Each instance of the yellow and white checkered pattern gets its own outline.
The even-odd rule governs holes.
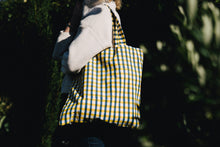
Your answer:
[[[75,76],[73,83],[72,91],[69,95],[65,105],[64,106],[60,118],[60,125],[64,125],[74,123],[84,123],[95,119],[99,119],[109,123],[113,123],[123,127],[129,127],[136,128],[139,126],[140,112],[139,108],[140,108],[141,81],[142,79],[143,57],[143,53],[141,49],[132,47],[127,45],[123,31],[119,22],[112,11],[113,23],[114,47],[106,49],[93,58],[89,62],[84,69],[79,75]]]

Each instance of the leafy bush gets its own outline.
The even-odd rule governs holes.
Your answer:
[[[150,0],[146,1],[136,0],[124,0],[123,7],[119,12],[121,17],[123,27],[129,44],[143,48],[145,52],[145,58],[142,91],[142,125],[138,135],[140,142],[144,145],[172,147],[175,146],[212,147],[219,146],[220,118],[220,91],[220,54],[219,50],[220,44],[220,23],[219,0],[171,0],[167,1],[157,0]],[[60,109],[60,88],[62,77],[59,69],[60,63],[51,59],[51,55],[55,42],[60,30],[63,29],[71,16],[74,3],[72,0],[37,0],[6,0],[0,2],[0,21],[3,22],[0,26],[2,47],[0,56],[2,72],[1,81],[1,94],[7,92],[16,97],[16,99],[12,99],[16,111],[14,112],[16,126],[15,131],[19,139],[18,143],[21,147],[28,143],[31,146],[50,146],[51,142],[51,136],[57,125],[58,110]],[[26,135],[32,132],[33,131],[35,135]],[[25,124],[25,129],[19,126]],[[22,139],[26,136],[26,142]],[[25,83],[24,87],[20,86]],[[9,39],[12,43],[8,43]]]
[[[155,41],[155,48],[149,48],[145,60],[145,71],[143,99],[143,107],[145,107],[143,114],[144,121],[146,126],[145,131],[149,133],[149,137],[157,143],[170,147],[175,146],[197,146],[202,147],[215,146],[219,146],[218,142],[220,129],[217,125],[219,123],[220,119],[219,99],[220,95],[219,91],[220,87],[220,56],[219,47],[220,39],[219,35],[220,11],[212,2],[192,0],[180,1],[174,5],[175,13],[171,14],[175,21],[169,23],[169,28],[170,32],[166,33],[166,37],[160,39],[162,40]],[[165,2],[164,11],[168,8]]]

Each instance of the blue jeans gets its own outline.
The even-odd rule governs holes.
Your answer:
[[[76,140],[74,139],[70,139],[64,138],[60,140],[56,140],[56,141],[52,143],[52,147],[105,147],[105,145],[103,141],[97,137],[85,137],[83,138],[76,138]]]
[[[100,139],[96,137],[85,137],[87,138],[83,138],[80,143],[80,147],[104,147],[105,146],[103,141]]]
[[[133,139],[135,139],[133,135],[132,135],[134,130],[132,131],[131,129],[127,128],[118,127],[114,125],[97,121],[93,123],[81,124],[77,124],[69,125],[57,128],[52,138],[52,147],[125,147],[138,147],[134,141]]]

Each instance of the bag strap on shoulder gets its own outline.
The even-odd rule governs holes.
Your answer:
[[[126,44],[126,39],[124,33],[124,32],[120,23],[118,19],[112,10],[108,5],[106,5],[109,9],[111,13],[112,17],[112,24],[113,38],[114,46],[122,44]]]

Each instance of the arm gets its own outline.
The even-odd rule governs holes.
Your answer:
[[[62,59],[64,52],[68,50],[69,45],[73,39],[73,35],[74,37],[78,29],[82,15],[82,9],[83,5],[82,1],[78,0],[77,0],[75,6],[73,10],[73,14],[71,19],[69,23],[67,25],[64,31],[61,31],[56,43],[55,46],[52,56],[55,59]]]
[[[78,71],[86,65],[89,61],[91,59],[100,52],[105,49],[112,46],[112,19],[111,14],[107,7],[102,8],[104,7],[98,7],[94,9],[81,21],[81,25],[76,37],[72,42],[69,47],[69,53],[67,63],[70,72],[76,72]]]
[[[54,49],[52,56],[53,58],[59,60],[57,59],[61,60],[64,52],[68,50],[69,45],[71,42],[73,37],[71,36],[69,32],[61,31],[56,43]]]

